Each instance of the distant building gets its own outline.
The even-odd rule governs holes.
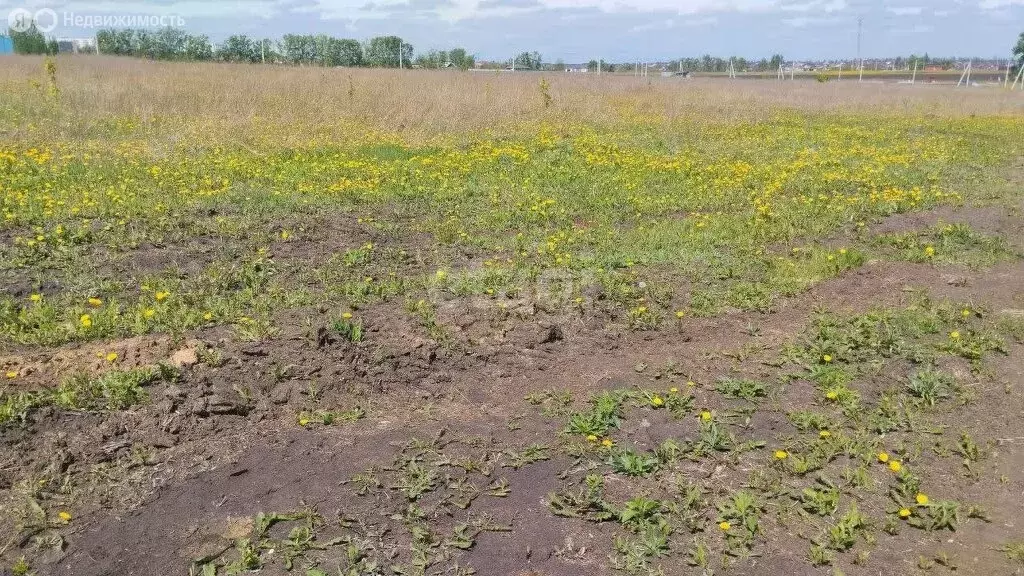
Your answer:
[[[8,36],[0,35],[0,55],[14,54],[14,47],[12,38]]]
[[[96,53],[96,42],[94,38],[57,38],[58,53]]]

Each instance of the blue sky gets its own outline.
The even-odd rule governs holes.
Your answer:
[[[275,38],[287,33],[320,33],[363,39],[382,34],[398,34],[413,44],[417,52],[461,45],[481,58],[507,58],[518,51],[539,51],[546,61],[578,62],[600,57],[610,61],[652,60],[705,54],[754,58],[782,52],[788,59],[851,58],[856,54],[857,19],[863,16],[863,53],[866,58],[927,52],[934,56],[961,56],[1006,57],[1024,26],[1024,0],[435,0],[155,0],[0,0],[0,16],[19,8],[51,8],[60,16],[55,35],[88,36],[94,31],[64,24],[66,16],[126,16],[171,15],[180,17],[188,31],[207,34],[216,41],[234,32]]]

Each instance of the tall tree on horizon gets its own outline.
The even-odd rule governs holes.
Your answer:
[[[1018,38],[1017,42],[1013,50],[1013,54],[1015,62],[1014,65],[1014,72],[1017,73],[1024,65],[1024,32],[1022,32]]]

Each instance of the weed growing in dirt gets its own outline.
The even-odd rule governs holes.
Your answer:
[[[68,410],[124,410],[145,401],[148,397],[145,387],[161,380],[172,381],[175,376],[173,370],[162,372],[154,368],[144,368],[127,371],[112,370],[97,376],[82,374],[71,376],[54,389],[32,392],[0,392],[0,426],[18,421],[25,422],[30,413],[41,407],[51,405]]]

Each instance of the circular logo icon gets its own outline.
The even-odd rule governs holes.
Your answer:
[[[54,30],[57,26],[58,22],[58,18],[57,14],[54,10],[47,8],[40,9],[34,13],[24,8],[16,8],[9,13],[8,18],[8,25],[10,29],[15,32],[27,32],[34,26],[39,32],[48,33]]]
[[[56,12],[49,8],[44,8],[37,11],[34,16],[36,26],[39,31],[43,33],[48,33],[53,31],[57,27],[58,21],[58,17]]]
[[[25,32],[29,30],[34,20],[32,12],[23,8],[16,8],[9,13],[8,18],[8,27],[14,32]]]

